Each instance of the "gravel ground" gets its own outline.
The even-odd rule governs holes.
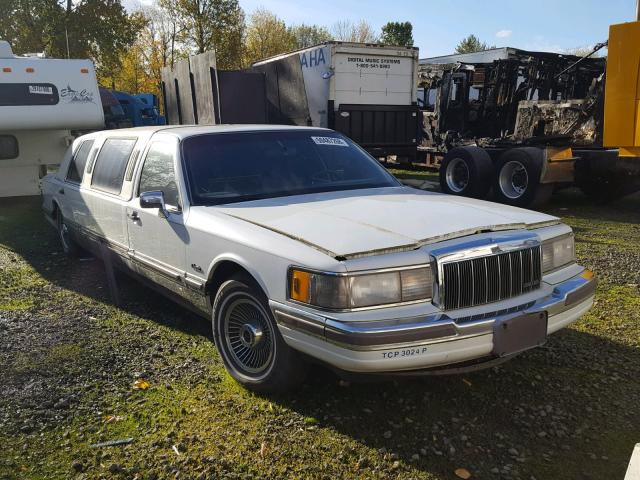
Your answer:
[[[596,271],[601,281],[594,309],[574,326],[553,336],[544,347],[531,351],[498,368],[467,375],[357,384],[345,383],[323,368],[315,367],[303,389],[286,397],[259,397],[241,389],[227,376],[210,338],[209,324],[124,276],[119,276],[123,300],[120,308],[110,302],[103,266],[97,259],[68,260],[61,254],[53,229],[43,221],[37,200],[2,201],[0,214],[0,478],[216,478],[293,477],[342,478],[351,477],[448,479],[452,478],[513,479],[589,479],[622,478],[634,444],[640,440],[640,197],[631,197],[607,206],[593,206],[573,190],[559,193],[545,210],[563,217],[577,232],[577,252],[581,263]],[[111,440],[127,440],[124,446],[95,446]],[[140,378],[149,382],[149,389],[133,388]]]

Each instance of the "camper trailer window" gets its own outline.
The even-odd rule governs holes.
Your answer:
[[[85,140],[77,150],[71,161],[67,175],[66,180],[73,183],[81,183],[87,160],[89,153],[94,142],[94,140]]]
[[[13,159],[18,157],[19,153],[18,142],[15,136],[11,135],[0,135],[0,160]]]
[[[55,85],[48,83],[2,83],[0,86],[0,106],[26,106],[49,105],[55,105],[59,103],[59,96],[58,91]]]
[[[118,195],[121,190],[125,172],[132,151],[136,142],[136,138],[108,138],[104,143],[98,155],[92,176],[91,186],[97,190]]]

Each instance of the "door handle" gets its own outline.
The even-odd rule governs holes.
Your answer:
[[[140,219],[139,215],[137,211],[133,211],[132,213],[128,214],[129,218],[134,222],[140,221]]]
[[[64,188],[60,188],[58,191],[59,194],[64,195],[65,193]]]

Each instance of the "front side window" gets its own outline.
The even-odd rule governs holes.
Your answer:
[[[95,189],[116,195],[120,193],[127,165],[137,139],[127,138],[108,138],[104,143],[99,153],[94,166],[91,185]]]
[[[0,135],[0,160],[7,160],[17,158],[19,154],[18,142],[16,137],[12,135]]]
[[[71,182],[76,183],[81,183],[90,150],[94,143],[94,140],[86,140],[79,147],[71,160],[66,179]]]
[[[182,143],[182,152],[189,181],[191,198],[194,204],[212,205],[284,196],[333,191],[399,186],[398,182],[374,159],[348,139],[335,132],[322,130],[265,131],[198,135],[186,138]]]
[[[159,191],[163,192],[166,204],[177,207],[180,205],[178,189],[175,176],[173,146],[168,144],[158,142],[154,142],[150,147],[146,156],[141,173],[138,191],[140,193],[152,191]]]

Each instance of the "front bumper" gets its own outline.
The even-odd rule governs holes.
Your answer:
[[[597,282],[590,271],[584,272],[549,288],[537,298],[520,305],[500,309],[501,304],[497,302],[497,310],[476,314],[472,311],[442,312],[424,316],[358,322],[339,321],[296,307],[271,301],[271,307],[286,342],[291,346],[337,368],[351,372],[372,373],[398,372],[429,369],[471,362],[480,368],[485,360],[488,366],[494,362],[497,356],[494,352],[494,329],[497,324],[509,321],[525,321],[533,315],[546,315],[548,335],[572,323],[587,312],[592,305]]]

